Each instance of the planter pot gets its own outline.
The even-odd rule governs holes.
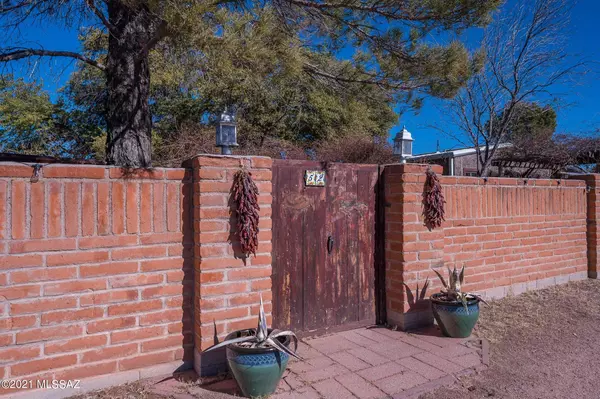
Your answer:
[[[465,338],[469,336],[479,317],[479,299],[469,299],[467,302],[467,311],[461,302],[451,302],[443,300],[444,294],[439,293],[431,295],[431,301],[433,314],[443,334],[449,337],[456,338]]]
[[[289,359],[289,355],[274,348],[243,348],[233,344],[227,346],[226,351],[227,359],[230,369],[243,393],[247,397],[265,397],[274,393],[287,366]],[[247,335],[250,330],[239,330],[228,335],[225,339],[231,339]],[[280,342],[289,347],[291,341],[290,337],[281,337]],[[273,330],[269,329],[269,333]]]

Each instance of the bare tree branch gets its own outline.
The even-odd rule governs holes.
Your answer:
[[[476,150],[479,162],[478,169],[480,175],[486,176],[501,143],[505,141],[516,110],[524,103],[538,101],[549,95],[558,84],[563,83],[570,77],[584,73],[585,62],[572,57],[566,50],[565,39],[571,5],[567,0],[536,0],[529,3],[521,3],[514,9],[509,11],[508,17],[497,15],[491,26],[486,29],[483,46],[485,51],[485,59],[482,69],[468,80],[466,85],[447,106],[463,131]]]
[[[458,20],[464,13],[469,11],[468,6],[459,6],[453,9],[450,9],[443,13],[437,13],[427,9],[426,7],[417,7],[413,4],[398,2],[392,7],[388,2],[380,1],[372,3],[348,0],[342,0],[335,2],[328,2],[304,0],[285,0],[283,1],[296,6],[312,9],[316,9],[322,12],[326,10],[350,10],[379,16],[395,20],[418,21],[418,22],[439,20]]]
[[[308,63],[304,63],[304,69],[307,73],[317,75],[339,83],[350,83],[369,84],[376,85],[385,89],[402,90],[411,90],[417,88],[417,85],[401,84],[397,84],[390,82],[384,78],[368,72],[362,72],[367,78],[362,78],[356,77],[356,78],[333,74],[323,71],[318,66]]]
[[[67,51],[57,51],[38,49],[19,49],[17,50],[0,52],[0,62],[7,62],[21,59],[36,56],[59,57],[67,57],[77,59],[101,70],[104,71],[106,70],[105,66],[97,61],[84,56],[84,55],[78,53]]]
[[[86,0],[86,4],[90,9],[100,20],[105,27],[106,27],[110,34],[115,35],[113,36],[118,36],[118,32],[116,28],[106,17],[102,11],[96,6],[95,1],[96,0]]]

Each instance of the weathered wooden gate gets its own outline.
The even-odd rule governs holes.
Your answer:
[[[273,203],[272,207],[273,233],[273,323],[276,328],[302,332],[306,335],[357,327],[375,322],[375,206],[378,165],[367,165],[285,160],[273,160]],[[306,171],[325,171],[325,187],[306,186],[304,178]]]

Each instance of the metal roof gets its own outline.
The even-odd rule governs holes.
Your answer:
[[[446,158],[455,157],[460,157],[477,153],[476,152],[476,147],[469,147],[465,148],[457,149],[443,151],[439,152],[433,152],[429,153],[417,154],[411,156],[407,156],[406,159],[410,159],[414,160],[421,159],[429,159],[429,160]],[[505,148],[510,147],[513,145],[510,143],[502,143],[497,146],[497,148]],[[479,149],[484,151],[485,147],[484,146],[480,146]]]

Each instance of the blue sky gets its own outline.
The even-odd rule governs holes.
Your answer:
[[[559,87],[555,88],[562,93],[568,93],[563,99],[569,106],[559,109],[557,117],[557,133],[586,133],[600,127],[600,76],[597,72],[600,64],[591,64],[591,68],[597,71],[586,76],[578,86],[566,88]],[[441,100],[429,99],[419,113],[407,112],[400,117],[400,125],[392,130],[392,135],[404,125],[411,131],[414,140],[414,154],[435,151],[438,139],[442,150],[465,146],[428,125],[445,122],[440,110]],[[569,52],[573,54],[580,54],[590,61],[600,62],[600,24],[598,20],[600,13],[600,2],[596,0],[581,0],[573,7],[570,26],[572,31],[569,40]],[[466,36],[467,42],[479,36],[478,32],[469,32]],[[505,5],[510,7],[516,0],[512,0]]]
[[[586,78],[580,86],[568,88],[568,94],[565,99],[571,106],[559,110],[557,119],[558,123],[557,132],[582,133],[588,132],[600,126],[600,75],[593,74]],[[461,143],[428,126],[442,122],[444,118],[440,110],[441,100],[426,99],[424,107],[418,112],[406,112],[401,116],[399,125],[390,131],[391,137],[404,125],[412,132],[414,140],[414,153],[435,151],[438,139],[441,149],[463,147]],[[586,59],[600,62],[600,24],[598,20],[600,13],[600,3],[596,0],[580,0],[573,9],[571,19],[571,36],[569,42],[569,52],[585,55]],[[21,33],[31,43],[23,42],[19,45],[35,44],[49,49],[64,50],[78,50],[80,46],[76,30],[50,25],[37,25],[21,29]],[[63,85],[74,65],[74,61],[66,59],[55,59],[36,64],[33,73],[27,72],[27,76],[34,77],[42,80],[46,89],[52,94]],[[480,36],[480,32],[471,30],[462,37],[472,44]],[[24,74],[30,65],[20,62],[22,71],[17,74]],[[510,0],[508,7],[513,2],[518,0]],[[599,64],[592,66],[597,69]]]

